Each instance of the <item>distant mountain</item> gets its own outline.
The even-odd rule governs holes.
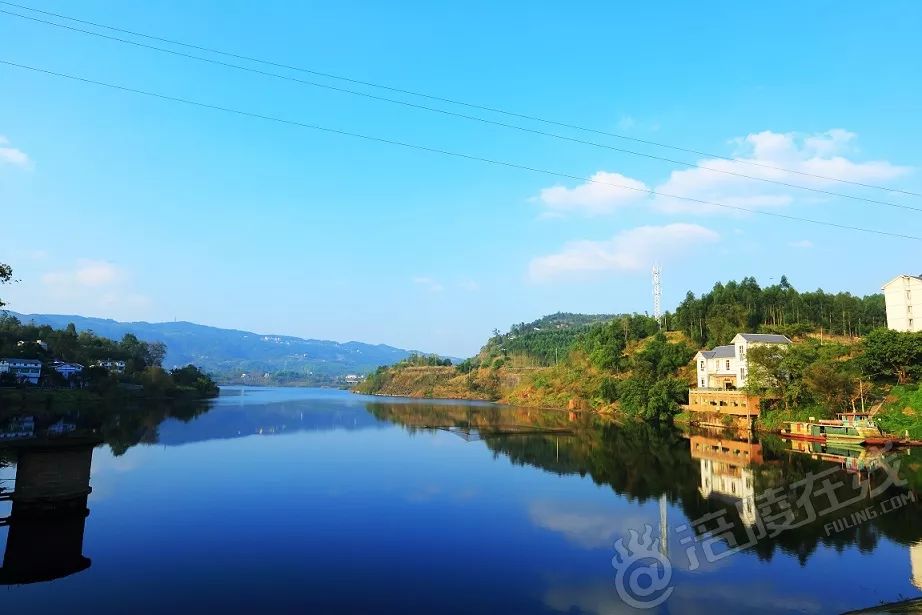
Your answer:
[[[267,372],[276,376],[272,382],[297,381],[317,382],[353,373],[362,373],[370,371],[381,365],[392,364],[411,355],[411,351],[384,345],[373,345],[357,342],[342,343],[278,335],[264,335],[246,331],[224,329],[185,322],[150,323],[144,322],[120,322],[113,320],[72,315],[22,314],[8,312],[23,322],[62,328],[73,322],[78,331],[90,330],[103,337],[119,339],[129,332],[146,342],[160,341],[167,345],[167,354],[164,363],[165,368],[193,363],[212,373],[226,376],[230,379],[238,379],[242,373],[262,375]]]

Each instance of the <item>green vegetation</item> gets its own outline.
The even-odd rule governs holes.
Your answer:
[[[470,366],[461,364],[465,367],[475,367],[491,365],[499,358],[506,360],[510,357],[525,358],[530,361],[530,366],[549,366],[557,363],[564,358],[578,337],[594,324],[614,320],[614,315],[591,315],[567,313],[556,313],[539,319],[530,323],[522,323],[512,326],[508,332],[504,334],[496,330]]]
[[[741,331],[780,332],[796,340],[792,346],[755,346],[749,353],[748,391],[763,398],[763,428],[778,429],[784,420],[831,417],[837,412],[876,408],[894,385],[910,387],[922,378],[922,334],[897,333],[880,327],[886,320],[882,295],[858,298],[847,293],[797,292],[783,276],[779,284],[762,289],[753,278],[717,285],[699,298],[691,293],[667,321],[680,329],[663,334],[655,320],[644,315],[597,315],[555,314],[530,323],[513,326],[507,334],[495,332],[478,355],[457,365],[453,371],[437,367],[435,362],[405,364],[377,370],[359,389],[363,392],[418,396],[490,399],[518,405],[611,411],[649,421],[672,421],[687,401],[688,383],[692,381],[690,361],[696,348],[726,343]],[[895,427],[915,433],[916,415],[904,412],[905,408],[922,410],[922,400],[896,388],[907,403],[888,419]]]
[[[908,433],[911,438],[922,440],[922,383],[913,385],[900,385],[894,386],[885,400],[877,417],[881,426],[885,431],[900,435]]]
[[[0,263],[0,285],[6,284],[11,282],[13,273],[12,268],[8,265]],[[5,304],[0,297],[0,308],[2,308]]]
[[[658,333],[643,349],[627,359],[630,365],[630,376],[608,391],[616,394],[623,412],[648,421],[670,421],[681,410],[680,405],[688,402],[688,382],[674,376],[694,357],[694,351],[683,342],[670,343],[664,334]]]
[[[129,391],[132,384],[142,386],[145,395],[159,397],[193,396],[202,397],[215,397],[219,392],[213,379],[193,365],[166,371],[160,366],[167,348],[161,343],[150,343],[141,341],[133,335],[127,334],[118,342],[97,336],[91,332],[77,333],[73,324],[60,331],[47,326],[24,325],[12,316],[0,315],[0,356],[41,359],[43,366],[40,384],[44,387],[59,388],[80,388],[102,395],[112,395],[119,391]],[[81,364],[85,369],[69,381],[52,368],[55,360]],[[95,363],[108,360],[125,361],[124,373],[115,373]],[[16,385],[13,373],[0,374],[0,386]]]
[[[218,393],[217,386],[212,378],[193,365],[166,371],[161,367],[167,348],[162,342],[143,342],[132,334],[126,334],[118,342],[97,335],[91,331],[78,332],[73,322],[60,330],[47,325],[24,324],[14,317],[0,312],[0,357],[39,359],[43,362],[40,384],[45,390],[37,394],[27,385],[19,385],[15,375],[9,371],[0,375],[0,387],[20,387],[20,391],[4,392],[4,399],[26,403],[37,398],[42,400],[86,397],[56,389],[82,389],[93,395],[112,396],[141,389],[147,397],[215,397]],[[81,373],[71,376],[70,381],[52,367],[55,360],[85,366]],[[106,361],[124,361],[124,368],[115,372],[97,364]],[[0,284],[7,282],[12,278],[12,271],[8,266],[0,264]]]
[[[794,336],[815,332],[853,337],[867,334],[874,329],[886,325],[886,313],[883,295],[879,294],[857,297],[847,293],[830,294],[820,290],[812,292],[799,292],[790,285],[783,275],[779,283],[762,289],[753,277],[748,277],[739,282],[717,283],[711,291],[697,297],[690,291],[667,322],[671,327],[682,331],[699,347],[727,344],[738,332],[774,332]]]

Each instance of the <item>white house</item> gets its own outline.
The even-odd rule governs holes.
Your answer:
[[[125,361],[119,360],[105,359],[107,360],[100,360],[96,362],[96,365],[105,368],[111,372],[118,374],[124,373],[126,366]]]
[[[922,276],[916,276],[903,274],[892,279],[882,287],[885,298],[888,328],[898,331],[909,332],[917,332],[922,331],[922,314],[914,313],[914,305],[922,311]]]
[[[84,368],[83,365],[76,363],[71,363],[59,361],[54,361],[52,368],[64,377],[68,379],[75,375],[81,374]]]
[[[698,388],[727,389],[739,389],[745,387],[748,374],[748,350],[755,346],[775,344],[781,344],[788,345],[792,343],[785,335],[741,333],[735,336],[730,345],[719,346],[709,351],[699,351],[695,357]]]
[[[37,385],[41,375],[42,364],[41,360],[35,359],[11,358],[0,358],[0,373],[14,373],[18,382],[26,382]]]

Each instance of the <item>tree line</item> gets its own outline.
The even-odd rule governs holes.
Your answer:
[[[846,292],[828,293],[822,290],[803,292],[796,290],[783,275],[779,283],[763,288],[750,276],[738,282],[716,283],[712,290],[697,296],[690,290],[673,314],[666,316],[670,328],[682,331],[700,347],[727,344],[738,332],[776,332],[792,336],[812,332],[820,332],[851,337],[862,336],[876,328],[886,325],[886,311],[883,294],[876,294],[859,297]]]

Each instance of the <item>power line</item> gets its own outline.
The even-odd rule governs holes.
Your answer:
[[[670,194],[650,189],[603,181],[592,178],[505,161],[391,139],[358,133],[227,107],[91,79],[0,59],[0,64],[57,77],[177,103],[239,115],[323,132],[438,154],[536,173],[639,192],[661,197],[680,200],[754,214],[825,226],[917,241],[922,241],[922,237],[847,225],[732,205],[691,197]]]
[[[741,159],[629,136],[488,106],[362,80],[225,51],[209,47],[102,24],[3,0],[0,4],[112,31],[233,58],[399,93],[561,127],[722,160],[829,181],[920,197],[920,193],[775,166],[750,160]],[[669,162],[792,187],[898,207],[902,206],[825,191],[703,166],[615,148],[604,145],[538,131],[447,111],[310,82],[302,83],[404,105],[549,136]],[[300,81],[293,78],[194,56],[105,35],[6,11],[0,11],[10,15],[113,40],[173,54],[289,80]]]
[[[343,93],[479,122],[529,133],[614,151],[622,153],[747,179],[754,180],[817,193],[901,209],[922,212],[921,208],[826,190],[707,166],[635,151],[507,123],[390,98],[279,74],[155,46],[53,22],[0,9],[0,13],[113,41],[233,69]]]

